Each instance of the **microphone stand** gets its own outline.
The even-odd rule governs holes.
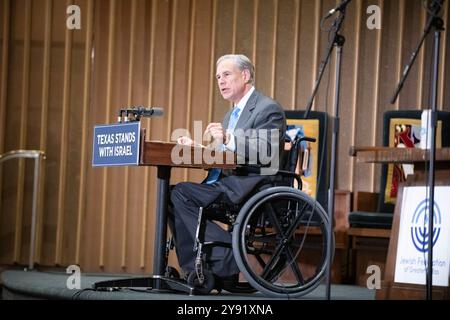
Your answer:
[[[426,279],[426,300],[432,300],[432,277],[433,263],[434,213],[434,208],[435,166],[436,138],[437,116],[437,102],[438,88],[439,66],[440,40],[441,31],[445,30],[443,29],[444,22],[438,15],[442,5],[443,1],[433,1],[436,5],[433,10],[432,15],[429,19],[420,42],[416,49],[412,54],[410,62],[406,67],[404,71],[403,76],[390,103],[395,103],[395,102],[402,87],[417,56],[418,52],[423,44],[425,39],[434,27],[433,73],[431,111],[430,119],[431,125],[431,143],[430,148],[428,181],[429,191],[429,205],[428,244],[428,251]],[[427,126],[429,121],[427,118]]]
[[[327,257],[328,261],[326,269],[326,299],[330,300],[331,267],[333,260],[333,255],[331,251],[333,232],[334,194],[337,147],[339,126],[340,87],[342,59],[342,51],[345,39],[339,32],[345,17],[346,3],[339,11],[340,12],[333,25],[334,32],[332,41],[329,44],[326,57],[322,62],[320,67],[319,72],[312,95],[309,100],[304,117],[304,119],[307,119],[311,110],[313,101],[316,94],[326,66],[330,59],[332,51],[335,46],[337,47],[337,55],[335,67],[335,97],[332,121],[332,145],[330,171],[330,176],[328,200],[328,212],[329,222],[327,228],[328,237],[327,250]]]

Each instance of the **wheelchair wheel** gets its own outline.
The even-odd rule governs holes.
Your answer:
[[[250,284],[262,293],[272,297],[299,297],[312,291],[317,287],[325,275],[329,254],[334,254],[334,235],[331,240],[332,245],[328,249],[328,217],[320,204],[300,190],[287,187],[272,187],[256,194],[243,206],[237,218],[233,231],[233,251],[238,267]]]

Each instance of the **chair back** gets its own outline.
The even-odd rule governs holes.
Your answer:
[[[302,169],[300,165],[302,161],[303,157],[303,153],[301,141],[301,137],[300,135],[293,140],[287,138],[285,141],[284,148],[281,161],[280,169],[286,171],[299,174],[300,175],[302,174],[301,169]]]
[[[386,111],[383,116],[383,146],[390,147],[403,147],[412,148],[420,146],[421,114],[423,110],[398,110]],[[406,179],[406,174],[413,171],[413,165],[391,164],[386,165],[382,165],[380,187],[377,210],[379,212],[393,213],[396,201],[398,187],[399,183]],[[436,148],[450,146],[450,112],[438,111],[438,123],[436,135]]]
[[[290,110],[285,112],[287,124],[287,136],[289,136],[289,129],[292,126],[301,127],[301,134],[308,137],[315,138],[316,142],[301,141],[291,135],[291,147],[284,163],[284,169],[301,175],[302,183],[302,191],[317,199],[320,204],[326,209],[327,207],[327,188],[328,184],[327,159],[327,127],[328,117],[325,112],[314,111],[310,112],[308,119],[303,119],[305,112],[304,110]]]

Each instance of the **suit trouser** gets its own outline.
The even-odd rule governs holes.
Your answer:
[[[173,225],[172,232],[174,236],[175,246],[179,263],[185,272],[189,272],[194,270],[195,264],[196,252],[194,252],[195,237],[198,221],[199,207],[206,207],[224,194],[218,182],[210,185],[187,182],[183,182],[175,185],[171,192],[171,199]],[[223,277],[238,273],[239,269],[234,259],[232,248],[228,248],[213,246],[210,257],[206,257],[212,272],[218,276]],[[226,231],[216,224],[208,220],[205,231],[205,241],[218,241],[227,243],[231,243],[232,236],[230,232]]]

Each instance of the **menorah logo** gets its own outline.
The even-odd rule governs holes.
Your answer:
[[[416,249],[420,252],[428,252],[428,244],[430,236],[428,222],[429,224],[429,200],[425,199],[418,205],[413,215],[410,228],[411,235],[412,241]],[[441,213],[439,207],[435,201],[434,204],[433,231],[432,247],[434,247],[439,237],[441,230],[441,222],[442,224]]]

